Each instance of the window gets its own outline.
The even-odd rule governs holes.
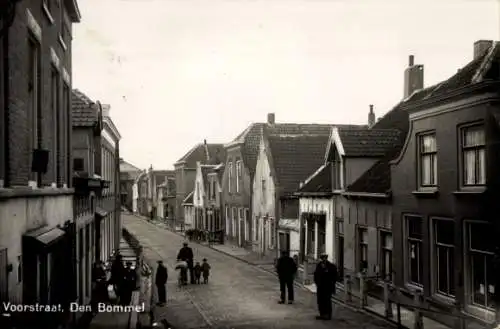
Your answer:
[[[240,191],[241,185],[240,187],[242,175],[241,160],[237,161],[236,162],[236,193],[239,193]]]
[[[29,66],[28,83],[29,103],[30,109],[29,116],[31,123],[30,150],[40,148],[41,144],[41,97],[40,93],[41,89],[41,81],[40,77],[41,73],[40,66],[40,45],[36,39],[30,36],[29,41],[29,59],[28,68]],[[37,181],[39,187],[41,184],[41,175],[36,174],[32,174],[32,179]]]
[[[62,122],[60,104],[59,98],[60,80],[59,73],[56,68],[52,67],[51,86],[51,92],[53,116],[53,126],[54,148],[54,178],[56,183],[58,187],[62,187],[62,169],[61,167],[62,163],[61,159],[62,153],[62,143],[61,145],[62,133],[61,135]]]
[[[366,228],[358,228],[358,257],[359,271],[362,272],[366,272],[368,268],[368,232]]]
[[[484,185],[486,180],[485,175],[486,168],[485,153],[485,134],[483,126],[477,126],[473,127],[469,127],[462,129],[462,152],[463,174],[463,185],[467,186]]]
[[[491,242],[496,240],[492,229],[487,223],[469,223],[468,228],[468,263],[466,268],[470,270],[469,277],[469,293],[471,297],[471,302],[476,305],[485,308],[494,308],[493,298],[495,291],[493,264],[493,260],[494,254]]]
[[[60,8],[61,14],[61,19],[59,35],[59,40],[60,44],[63,49],[63,50],[67,50],[67,46],[71,41],[70,29],[69,24],[66,13],[65,9],[64,4],[61,4]]]
[[[276,235],[276,230],[274,218],[270,218],[269,222],[270,224],[270,233],[269,231],[270,239],[270,247],[274,247],[275,243],[275,237],[276,239],[275,233]]]
[[[315,234],[316,225],[313,217],[312,214],[308,214],[307,221],[307,244],[306,255],[313,258],[317,255],[315,255],[316,237],[316,232]]]
[[[42,0],[42,10],[51,24],[52,22],[53,24],[54,20],[52,16],[52,9],[53,11],[52,5],[52,1],[54,0]]]
[[[237,229],[237,210],[234,206],[232,209],[232,234],[235,238],[236,235]]]
[[[70,179],[72,170],[71,169],[71,145],[68,143],[71,139],[71,131],[70,127],[72,127],[69,113],[71,113],[70,104],[70,88],[65,82],[63,85],[63,95],[62,99],[63,103],[62,109],[63,117],[63,122],[62,127],[64,127],[63,131],[65,138],[62,138],[63,143],[64,157],[66,165],[64,176],[64,180],[70,188],[72,180]]]
[[[265,207],[266,204],[266,197],[267,191],[266,180],[263,179],[262,182],[262,202]]]
[[[225,206],[225,229],[226,235],[229,235],[230,231],[230,218],[229,207],[227,206]]]
[[[216,198],[217,187],[216,183],[216,179],[217,178],[213,177],[211,182],[212,186],[212,199],[215,200]]]
[[[392,281],[392,260],[393,242],[392,233],[383,231],[380,231],[380,241],[381,241],[380,245],[381,251],[380,258],[380,274],[382,280],[387,280]]]
[[[228,167],[228,192],[231,193],[232,189],[231,190],[232,184],[232,177],[233,175],[232,170],[233,172],[232,162],[229,162]]]
[[[407,279],[409,283],[417,285],[422,285],[423,273],[422,244],[422,218],[417,216],[408,216],[405,223],[406,225],[406,233],[405,231],[407,242],[406,248],[407,268]]]
[[[437,186],[437,151],[436,138],[435,134],[427,134],[419,136],[419,182],[421,187],[432,187]]]
[[[199,182],[196,182],[196,193],[197,197],[196,198],[199,203],[200,200],[200,186]]]
[[[437,293],[450,297],[455,296],[454,271],[454,222],[451,220],[434,220],[434,227],[433,231],[434,235],[434,247],[435,249],[433,254],[435,270],[433,271],[435,276],[434,281],[434,288]]]
[[[342,219],[337,218],[336,222],[337,226],[337,252],[336,257],[337,255],[337,263],[338,273],[340,278],[343,278],[344,270],[344,223]]]
[[[73,170],[77,172],[82,171],[84,171],[84,159],[82,158],[74,158],[73,161]]]

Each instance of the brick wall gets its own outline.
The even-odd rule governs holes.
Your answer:
[[[29,180],[34,180],[35,176],[31,172],[31,160],[32,150],[36,147],[29,136],[32,129],[33,118],[30,112],[30,101],[28,88],[29,76],[29,36],[33,35],[40,48],[39,74],[40,78],[39,90],[40,118],[40,126],[41,136],[39,140],[42,148],[50,150],[48,168],[48,172],[43,176],[42,183],[47,186],[56,181],[55,172],[56,159],[55,154],[55,111],[52,105],[52,74],[53,66],[57,67],[59,75],[59,91],[57,95],[59,104],[60,132],[59,140],[61,148],[61,153],[58,160],[61,168],[61,178],[59,183],[69,183],[70,153],[69,141],[70,135],[70,102],[63,100],[63,87],[65,83],[71,91],[71,39],[69,35],[71,32],[71,24],[61,8],[63,1],[52,1],[52,8],[48,16],[42,8],[42,1],[20,1],[17,7],[15,20],[9,31],[9,63],[10,89],[8,106],[9,114],[8,130],[10,148],[8,156],[9,166],[9,180],[11,186],[27,186]],[[65,34],[63,42],[58,41],[61,34]],[[63,33],[61,26],[65,26],[67,33]],[[31,15],[27,13],[28,8]]]

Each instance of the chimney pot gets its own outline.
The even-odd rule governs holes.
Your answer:
[[[269,124],[274,124],[275,122],[275,113],[268,113],[267,118],[268,125]]]
[[[414,64],[414,55],[409,55],[409,67],[412,67]]]
[[[373,106],[375,105],[371,104],[369,105],[370,111],[370,113],[373,113]]]
[[[204,145],[208,144],[207,143],[205,138],[204,141]]]
[[[474,59],[475,59],[481,56],[490,49],[493,44],[493,40],[479,40],[473,43],[475,44],[473,45],[474,49]]]
[[[376,118],[373,110],[373,106],[371,103],[369,106],[370,110],[368,116],[368,127],[370,128],[375,124],[376,120]]]

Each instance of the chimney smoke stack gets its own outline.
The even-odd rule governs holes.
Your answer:
[[[368,123],[369,128],[370,128],[375,124],[376,120],[375,114],[374,113],[373,106],[371,103],[369,106]]]
[[[275,113],[268,113],[267,118],[267,123],[270,124],[274,124],[275,122]]]
[[[415,65],[414,60],[414,56],[410,54],[409,59],[409,67],[406,68],[404,74],[404,99],[405,99],[412,95],[417,90],[423,89],[424,85],[424,69],[423,65],[418,65],[420,64]]]
[[[415,66],[414,65],[414,55],[409,55],[409,67]]]

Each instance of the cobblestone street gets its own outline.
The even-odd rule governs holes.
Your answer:
[[[174,328],[233,328],[237,329],[248,328],[305,328],[309,327],[320,328],[386,328],[390,326],[385,322],[337,305],[333,321],[319,321],[315,319],[316,313],[315,294],[296,287],[296,302],[292,305],[278,305],[279,287],[275,276],[259,268],[240,261],[204,246],[191,243],[196,260],[207,258],[212,267],[209,285],[190,285],[179,289],[176,284],[177,275],[173,268],[178,250],[182,246],[183,238],[175,233],[163,229],[131,215],[122,215],[125,227],[140,240],[144,248],[144,256],[156,265],[157,259],[163,259],[169,269],[169,278],[167,286],[167,305],[163,307],[155,307],[155,321],[166,318]]]

